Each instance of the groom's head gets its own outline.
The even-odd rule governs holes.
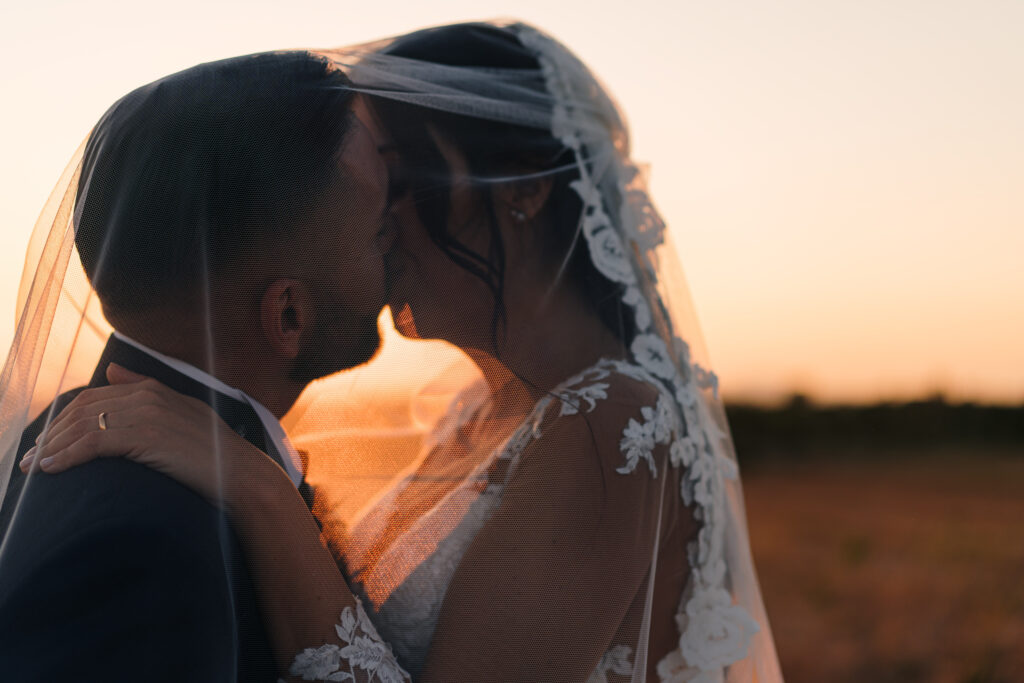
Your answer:
[[[170,354],[196,356],[199,343],[212,363],[231,366],[234,354],[244,353],[250,363],[277,363],[298,384],[367,361],[380,345],[376,321],[387,294],[380,243],[385,240],[387,175],[367,130],[353,113],[353,95],[347,77],[320,57],[302,52],[260,54],[199,65],[133,91],[113,105],[100,120],[86,146],[75,211],[76,243],[83,265],[110,322],[121,331]]]

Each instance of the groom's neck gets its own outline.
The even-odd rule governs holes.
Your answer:
[[[251,348],[244,339],[236,337],[231,344],[217,343],[206,330],[190,330],[179,327],[159,334],[151,328],[142,330],[118,329],[121,333],[157,352],[188,364],[214,377],[230,386],[241,390],[260,403],[279,419],[290,409],[305,387],[288,378],[286,368],[280,366],[278,359],[270,358],[263,350]]]

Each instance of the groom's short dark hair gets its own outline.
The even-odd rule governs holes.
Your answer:
[[[76,243],[84,269],[108,314],[126,315],[188,295],[208,272],[218,273],[232,261],[288,244],[296,225],[311,209],[336,174],[337,154],[350,127],[352,94],[348,78],[321,56],[297,51],[257,54],[198,65],[137,89],[117,101],[102,117],[86,143],[75,210]]]

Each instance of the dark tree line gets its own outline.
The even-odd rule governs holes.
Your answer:
[[[940,396],[914,402],[865,405],[817,405],[801,395],[797,395],[781,406],[768,407],[745,404],[728,404],[726,408],[740,461],[777,456],[812,457],[817,454],[842,450],[869,453],[877,449],[914,451],[938,448],[986,448],[1024,455],[1024,406],[997,406],[968,403],[950,403]]]

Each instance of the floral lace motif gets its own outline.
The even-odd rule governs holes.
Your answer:
[[[657,477],[657,469],[653,454],[656,444],[668,444],[678,431],[678,422],[671,406],[670,399],[660,394],[655,407],[642,407],[643,424],[631,418],[623,433],[623,438],[620,445],[626,459],[626,464],[616,470],[620,473],[625,474],[631,473],[641,459],[646,461],[653,477]]]
[[[289,670],[290,675],[298,676],[307,681],[356,681],[356,670],[363,671],[367,683],[409,683],[411,677],[397,662],[390,647],[380,637],[365,611],[360,600],[356,596],[356,608],[345,607],[340,616],[340,622],[335,627],[337,636],[344,645],[326,644],[316,648],[308,648],[296,656]]]
[[[633,676],[633,665],[629,658],[632,653],[632,648],[624,645],[617,645],[608,650],[602,657],[597,667],[588,679],[586,683],[609,683],[608,678],[609,672],[622,676]]]
[[[560,416],[565,416],[578,414],[582,408],[588,413],[596,407],[597,400],[607,398],[608,383],[596,383],[577,390],[567,389],[560,394],[562,405]]]
[[[643,187],[641,171],[630,161],[622,123],[613,103],[605,96],[586,66],[558,43],[530,26],[516,25],[521,42],[536,52],[554,105],[551,133],[574,151],[580,178],[571,185],[583,202],[582,228],[594,266],[606,277],[624,287],[622,302],[633,308],[637,334],[630,349],[643,374],[662,390],[656,405],[643,410],[643,422],[631,420],[624,432],[621,446],[627,462],[619,471],[630,474],[643,459],[654,476],[658,476],[652,453],[656,445],[670,443],[670,465],[686,468],[681,480],[681,497],[687,506],[695,505],[694,515],[702,524],[697,540],[687,547],[693,579],[682,600],[676,617],[680,631],[679,647],[658,663],[661,681],[722,681],[725,668],[746,657],[750,643],[759,626],[741,606],[735,605],[726,585],[725,541],[728,524],[724,481],[737,478],[736,464],[721,449],[727,437],[717,426],[701,393],[708,390],[717,397],[717,377],[690,360],[689,345],[672,334],[671,322],[654,290],[658,273],[644,261],[655,262],[651,252],[663,242],[664,225]],[[605,395],[606,386],[594,385],[588,393],[576,393],[563,400],[563,414],[569,414]],[[653,325],[652,307],[659,315],[659,327]]]

